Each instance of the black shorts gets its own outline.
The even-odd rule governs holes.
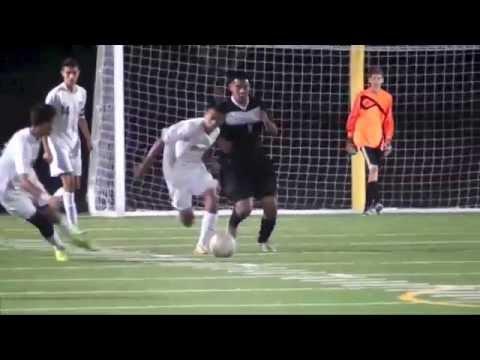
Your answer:
[[[234,202],[254,197],[257,201],[267,196],[274,196],[277,191],[277,177],[271,160],[266,157],[262,157],[251,163],[243,163],[226,158],[221,161],[220,181],[222,192],[229,200]]]
[[[382,150],[379,148],[363,147],[359,149],[362,153],[369,168],[371,166],[375,166],[379,167],[384,155]]]

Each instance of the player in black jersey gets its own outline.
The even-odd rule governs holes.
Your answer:
[[[262,146],[260,137],[263,129],[269,134],[274,135],[278,134],[278,128],[270,119],[260,101],[250,95],[250,83],[246,74],[239,72],[230,74],[227,85],[232,96],[222,104],[226,117],[218,140],[218,144],[222,153],[220,162],[221,166],[220,181],[223,193],[235,203],[229,223],[228,231],[232,236],[236,237],[238,225],[251,214],[254,204],[254,199],[260,201],[264,212],[258,239],[262,251],[276,251],[269,238],[276,224],[277,210],[276,196],[277,188],[277,179],[273,165]]]

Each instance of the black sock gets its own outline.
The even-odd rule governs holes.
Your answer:
[[[269,240],[270,236],[273,231],[276,224],[276,218],[272,219],[269,219],[263,218],[262,217],[260,233],[259,231],[258,243],[265,243]]]
[[[365,210],[366,212],[369,209],[371,202],[372,193],[371,188],[371,182],[367,183],[366,191],[366,195]]]
[[[378,182],[374,181],[376,182],[371,182],[371,206],[372,206],[376,205],[379,199]]]
[[[51,244],[55,246],[56,246],[56,244],[52,242],[52,237],[54,234],[54,227],[52,223],[50,222],[46,216],[37,211],[31,218],[27,220],[29,222],[36,227],[44,238]]]
[[[377,205],[375,204],[379,201],[379,197],[378,182],[374,181],[376,182],[368,182],[367,187],[366,206],[366,210],[371,207]]]
[[[234,208],[232,212],[231,216],[229,220],[229,227],[232,228],[236,229],[238,226],[245,218],[240,216],[236,213],[235,208]]]

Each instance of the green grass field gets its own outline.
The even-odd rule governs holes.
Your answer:
[[[57,264],[50,249],[38,236],[32,227],[13,217],[0,216],[0,314],[480,314],[480,215],[384,215],[379,217],[333,216],[280,217],[274,237],[279,253],[260,254],[255,243],[259,217],[252,217],[240,227],[238,251],[231,260],[191,256],[198,232],[199,220],[193,229],[183,229],[174,218],[137,218],[119,219],[81,218],[81,224],[101,250],[93,254],[70,247],[70,262]],[[226,217],[219,224],[224,228]]]

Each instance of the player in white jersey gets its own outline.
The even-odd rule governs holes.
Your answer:
[[[50,137],[43,139],[44,153],[44,158],[50,165],[51,177],[61,177],[63,189],[62,199],[68,223],[73,232],[79,233],[77,209],[75,202],[75,191],[80,188],[82,171],[81,144],[78,127],[85,138],[88,151],[92,150],[91,136],[85,114],[85,106],[87,99],[86,90],[77,84],[80,73],[79,65],[75,59],[67,59],[62,63],[61,73],[64,81],[47,94],[46,103],[54,107],[57,112]]]
[[[135,177],[143,176],[163,149],[163,173],[167,184],[173,207],[179,211],[180,219],[183,225],[189,227],[193,225],[194,219],[194,213],[192,207],[192,196],[203,196],[205,211],[198,243],[194,251],[194,255],[204,255],[208,254],[210,238],[215,234],[217,219],[217,191],[218,183],[207,170],[202,160],[204,154],[215,142],[220,133],[219,126],[224,122],[224,114],[216,104],[210,104],[203,118],[190,119],[182,121],[163,130],[161,138],[157,140],[142,163],[135,170]]]
[[[7,143],[0,157],[0,202],[9,214],[20,217],[29,222],[37,228],[45,239],[53,246],[57,261],[67,261],[64,245],[54,228],[54,224],[62,224],[60,217],[51,204],[52,199],[38,179],[32,165],[38,157],[41,144],[41,138],[50,134],[54,117],[56,113],[53,107],[42,104],[34,107],[31,111],[31,127],[17,131]]]

